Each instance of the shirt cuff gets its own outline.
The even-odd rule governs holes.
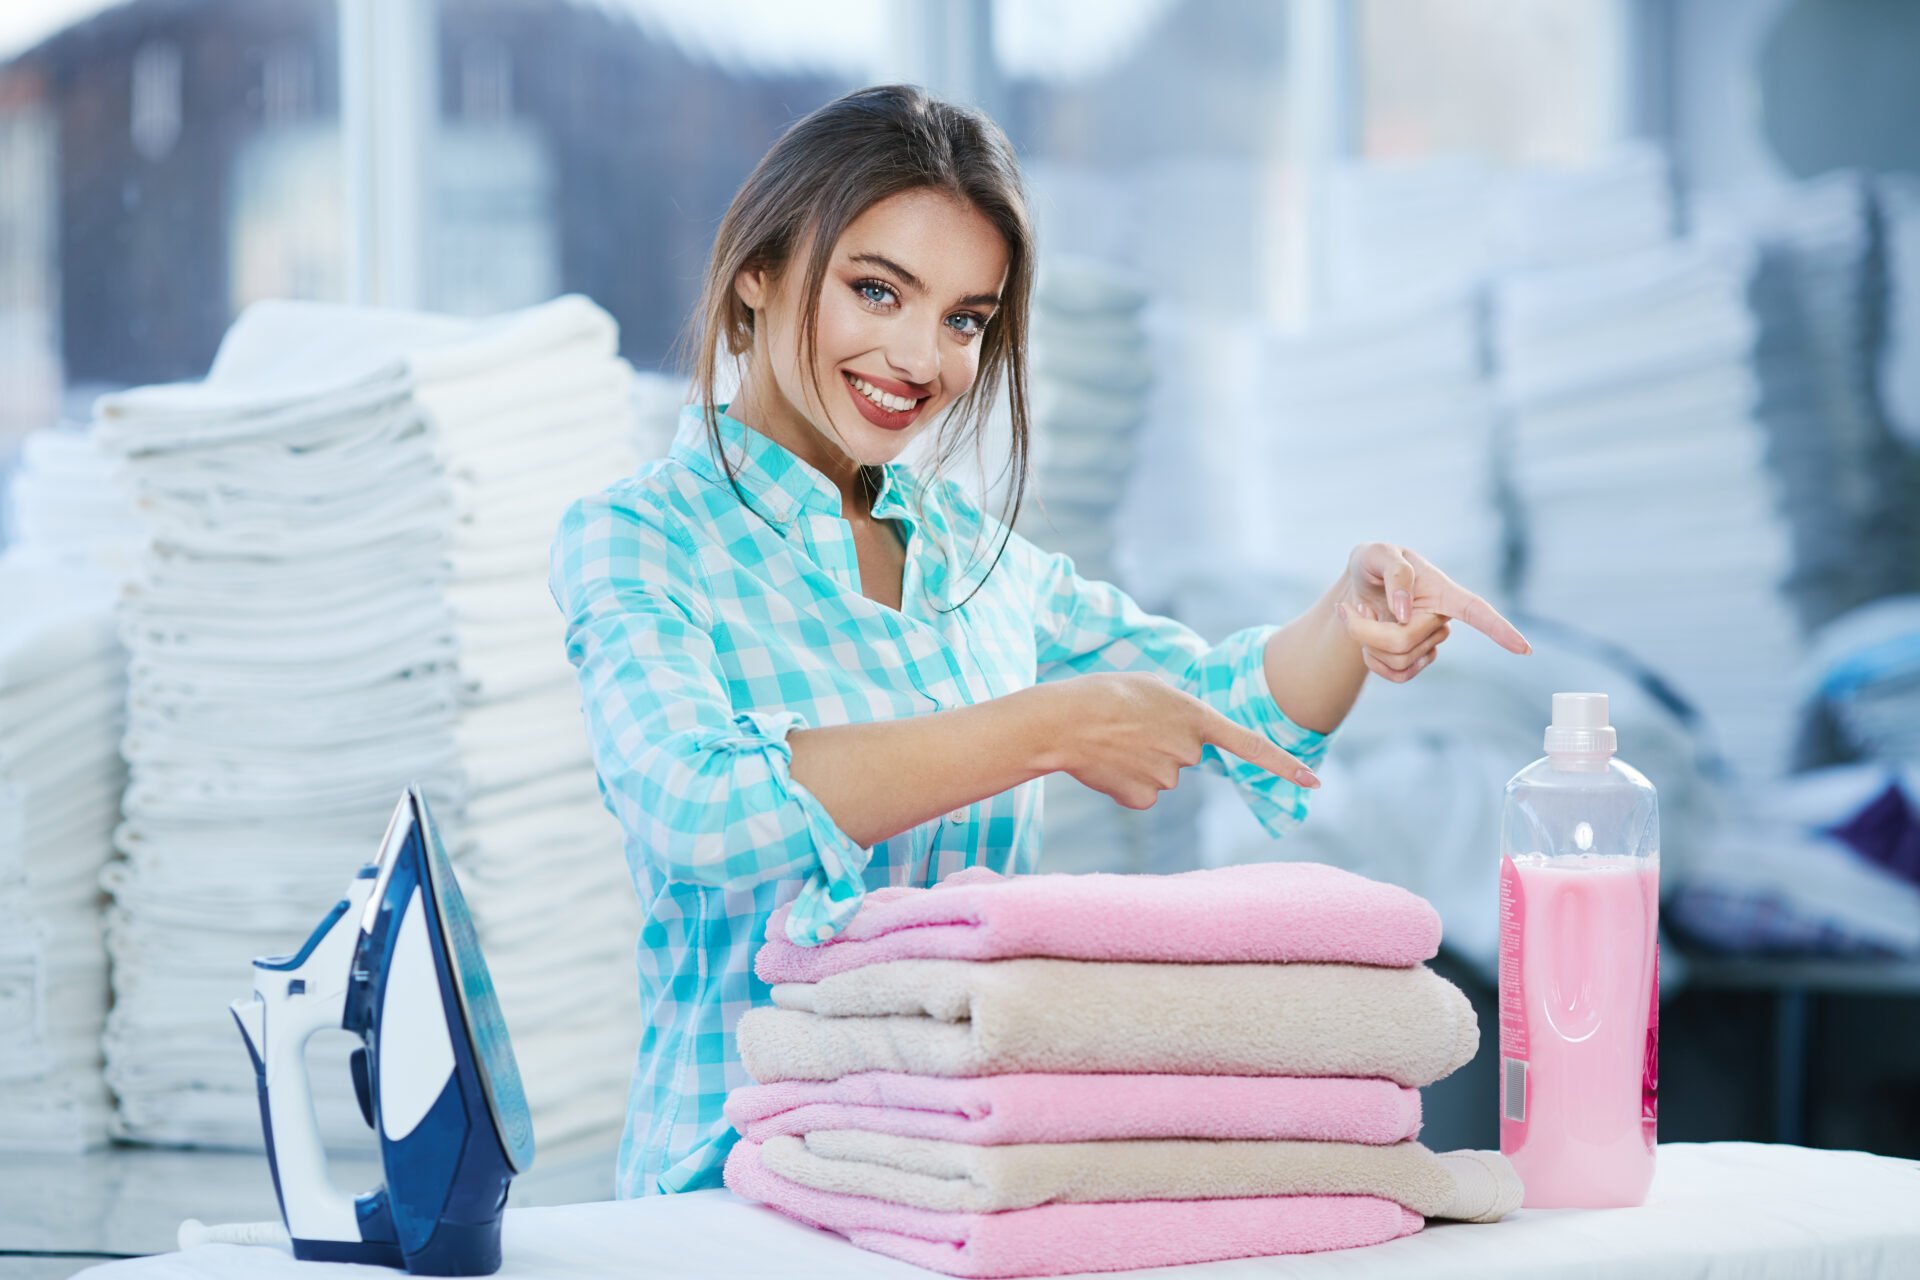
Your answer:
[[[1266,675],[1265,654],[1268,638],[1280,628],[1270,625],[1246,628],[1229,636],[1207,656],[1210,678],[1203,681],[1200,696],[1237,723],[1252,730],[1314,769],[1325,757],[1333,734],[1306,729],[1289,719],[1274,700]],[[1239,788],[1256,818],[1271,835],[1281,836],[1304,820],[1309,792],[1292,781],[1231,754],[1209,747],[1217,756],[1225,774]]]
[[[804,785],[790,777],[792,750],[787,735],[794,730],[810,727],[804,717],[794,712],[742,712],[734,717],[743,729],[767,740],[782,760],[785,785],[790,800],[798,806],[816,860],[788,914],[785,933],[792,943],[806,948],[826,942],[846,927],[861,906],[865,890],[863,874],[871,858],[872,849],[860,846],[841,830],[817,799]]]

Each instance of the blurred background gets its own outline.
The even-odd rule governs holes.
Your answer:
[[[421,778],[448,832],[526,1072],[547,1178],[515,1184],[522,1202],[606,1195],[638,1026],[631,964],[640,919],[594,779],[544,574],[547,538],[564,504],[664,451],[685,385],[671,361],[718,218],[748,170],[792,119],[856,86],[906,80],[988,110],[1019,148],[1039,229],[1036,476],[1021,531],[1210,635],[1291,616],[1327,587],[1357,540],[1405,542],[1508,611],[1538,648],[1518,662],[1462,629],[1418,682],[1370,688],[1336,742],[1310,822],[1285,842],[1265,838],[1226,783],[1196,774],[1144,814],[1050,779],[1046,866],[1155,872],[1273,857],[1323,859],[1414,888],[1446,918],[1445,968],[1493,1024],[1498,818],[1504,780],[1538,755],[1552,691],[1609,692],[1622,753],[1660,788],[1663,829],[1663,1139],[1762,1139],[1920,1155],[1920,131],[1920,6],[1890,0],[592,0],[15,0],[0,10],[0,1126],[0,1248],[162,1249],[179,1217],[271,1217],[248,1066],[224,1013],[256,956],[290,949],[374,848],[399,787]],[[1491,1040],[1476,1063],[1428,1093],[1431,1146],[1495,1144]],[[365,1149],[340,1064],[316,1084],[330,1138]],[[1005,488],[991,439],[974,465],[984,489]],[[431,344],[468,353],[427,372],[412,354]]]

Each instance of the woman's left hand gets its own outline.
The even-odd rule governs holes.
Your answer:
[[[1518,630],[1479,596],[1463,588],[1413,550],[1388,543],[1377,542],[1358,545],[1352,553],[1335,608],[1351,638],[1359,645],[1367,669],[1395,683],[1408,681],[1431,664],[1450,630],[1449,621],[1456,619],[1480,631],[1511,652],[1526,655],[1532,648]]]

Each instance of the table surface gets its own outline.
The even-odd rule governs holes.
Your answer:
[[[1302,1256],[1237,1260],[1145,1271],[1141,1275],[1198,1280],[1544,1280],[1621,1276],[1639,1280],[1770,1280],[1819,1275],[1906,1280],[1920,1276],[1920,1163],[1863,1154],[1757,1144],[1662,1145],[1649,1201],[1638,1208],[1600,1211],[1523,1210],[1496,1224],[1437,1224],[1414,1236],[1371,1248]],[[620,1276],[622,1280],[777,1275],[783,1280],[927,1280],[929,1271],[858,1250],[832,1234],[804,1226],[719,1190],[672,1197],[508,1211],[502,1277]],[[279,1251],[235,1246],[208,1247],[97,1267],[83,1273],[90,1280],[344,1280],[378,1274],[362,1268],[296,1263]]]

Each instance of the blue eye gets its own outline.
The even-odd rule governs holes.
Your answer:
[[[883,306],[888,305],[895,300],[894,290],[885,283],[875,280],[861,280],[853,286],[856,292],[865,301],[874,306]]]
[[[974,313],[958,313],[948,318],[949,327],[964,337],[970,338],[978,336],[983,330],[986,319]]]

